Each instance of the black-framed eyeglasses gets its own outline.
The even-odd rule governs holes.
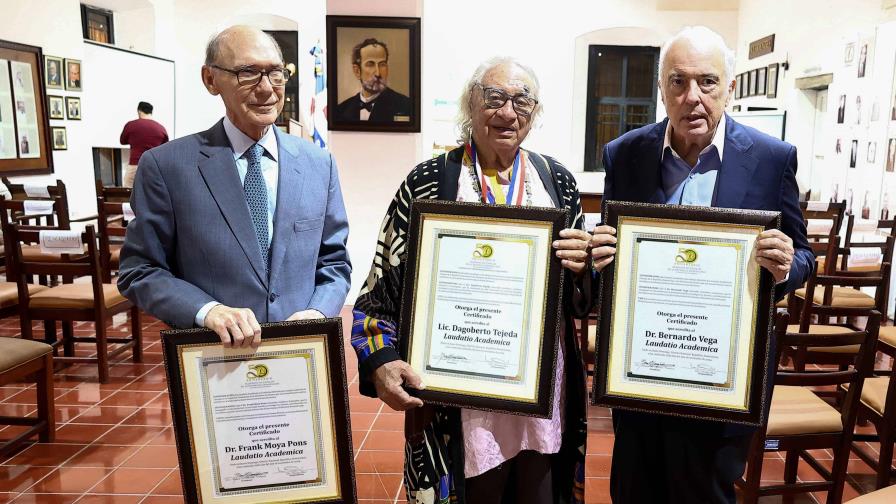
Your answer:
[[[269,81],[272,86],[277,87],[285,86],[291,74],[289,70],[284,68],[275,68],[270,70],[264,71],[248,67],[234,70],[215,65],[210,67],[230,73],[236,76],[240,86],[254,86],[258,84],[263,76],[267,76]]]
[[[482,91],[485,106],[490,109],[499,109],[503,107],[509,99],[511,100],[513,109],[517,114],[528,117],[532,115],[539,101],[528,93],[521,93],[514,95],[510,95],[504,91],[498,88],[486,87],[480,84],[476,84]]]

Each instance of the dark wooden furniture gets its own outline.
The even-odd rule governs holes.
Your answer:
[[[36,383],[38,413],[36,417],[0,416],[0,424],[28,426],[28,428],[10,439],[0,443],[0,457],[4,458],[20,446],[28,439],[37,434],[40,442],[51,443],[55,438],[55,417],[53,383],[53,358],[51,346],[44,343],[16,338],[0,337],[0,385],[23,381]]]
[[[865,329],[860,331],[843,330],[820,339],[815,334],[787,332],[787,315],[778,314],[775,329],[780,350],[787,347],[859,345],[859,351],[853,355],[853,363],[846,369],[824,369],[809,371],[778,370],[776,377],[768,422],[754,434],[745,477],[737,482],[743,492],[743,503],[755,504],[759,497],[770,495],[791,496],[798,493],[826,491],[828,504],[839,504],[842,500],[843,489],[858,407],[865,378],[872,370],[880,320],[880,314],[872,311]],[[769,451],[785,451],[784,483],[760,487],[764,454]],[[838,408],[825,401],[816,393],[819,388],[840,386],[848,384],[848,389]],[[797,482],[797,469],[800,458],[825,479],[818,482]],[[810,450],[831,449],[833,456],[830,471],[809,452]]]
[[[77,261],[63,254],[63,262],[39,262],[26,260],[21,257],[21,243],[38,242],[40,231],[26,229],[19,226],[9,226],[12,255],[18,263],[19,314],[23,338],[32,339],[31,320],[44,320],[69,322],[78,321],[91,321],[95,323],[95,337],[78,337],[68,334],[63,335],[64,355],[56,359],[62,362],[83,362],[98,363],[100,383],[109,380],[109,361],[131,347],[133,362],[142,362],[142,342],[139,310],[120,294],[115,284],[103,283],[96,237],[93,226],[88,226],[80,236],[87,253]],[[59,275],[69,280],[79,277],[89,277],[89,281],[82,281],[67,283],[32,294],[27,291],[27,275]],[[132,333],[130,337],[107,337],[107,326],[113,314],[129,312]],[[80,342],[95,343],[97,352],[96,357],[80,357],[74,355],[74,344]],[[110,351],[109,343],[119,343],[118,347]]]

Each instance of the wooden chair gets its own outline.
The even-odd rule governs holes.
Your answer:
[[[867,248],[878,248],[885,259],[879,267],[867,269],[833,270],[829,262],[821,274],[817,272],[811,276],[805,288],[798,289],[792,293],[790,309],[796,308],[800,311],[790,313],[799,313],[799,322],[805,332],[811,315],[818,315],[818,309],[823,307],[873,309],[880,311],[886,306],[886,298],[888,294],[889,278],[895,238],[891,236],[880,242],[871,242],[864,244]],[[874,295],[863,292],[861,288],[874,288]]]
[[[89,225],[81,235],[81,242],[87,249],[83,260],[71,260],[68,256],[64,262],[38,262],[21,259],[21,243],[39,241],[39,231],[10,225],[11,251],[20,265],[17,277],[19,296],[19,312],[23,338],[32,339],[31,320],[90,321],[95,322],[95,337],[76,337],[72,335],[63,334],[64,355],[56,359],[62,362],[83,362],[98,363],[100,383],[109,381],[109,361],[131,347],[133,362],[142,362],[142,340],[139,310],[120,294],[116,285],[101,282],[104,276],[101,270],[94,227]],[[90,282],[68,283],[47,289],[32,295],[27,290],[26,276],[39,274],[60,275],[68,279],[82,276],[90,278]],[[130,338],[107,337],[106,327],[111,320],[111,316],[123,312],[129,312],[132,334]],[[74,344],[81,342],[95,343],[97,351],[96,357],[79,357],[74,355]],[[110,351],[108,347],[109,343],[119,343],[118,347]]]
[[[889,276],[891,264],[883,263],[879,271],[856,272],[852,271],[837,271],[832,275],[812,275],[805,289],[805,296],[815,301],[808,304],[801,296],[795,296],[800,307],[798,324],[788,326],[788,331],[814,335],[820,341],[826,340],[829,335],[858,328],[847,321],[869,316],[873,311],[879,313],[879,309],[884,303],[884,291],[881,287]],[[837,346],[827,345],[809,345],[801,348],[785,347],[782,352],[783,356],[793,360],[795,369],[802,371],[808,363],[848,366],[854,359],[854,355],[859,349],[858,345]],[[859,290],[864,287],[873,287],[876,291],[875,296],[871,297]],[[831,324],[830,320],[844,320],[848,322]],[[818,323],[813,323],[813,318],[817,318]],[[833,292],[843,292],[835,296]]]
[[[860,345],[860,349],[848,370],[824,369],[817,371],[795,371],[779,370],[776,375],[768,422],[754,434],[745,477],[737,481],[743,492],[743,503],[755,504],[760,496],[775,495],[790,496],[797,493],[827,491],[827,504],[841,503],[851,441],[864,379],[871,372],[880,321],[879,313],[874,312],[869,316],[867,327],[861,331],[844,331],[828,335],[820,340],[816,334],[787,332],[787,317],[782,314],[777,315],[775,328],[779,350],[788,347]],[[784,484],[760,486],[764,454],[768,451],[785,451]],[[839,410],[817,395],[815,389],[819,387],[836,387],[845,384],[850,385]],[[796,483],[798,464],[801,458],[826,481]],[[808,451],[817,449],[831,449],[833,453],[832,469],[828,470]]]
[[[111,284],[113,271],[117,271],[119,267],[120,250],[125,236],[127,223],[125,219],[123,207],[130,204],[131,188],[121,187],[104,187],[101,180],[96,180],[99,245],[102,269],[105,276],[103,281]]]
[[[830,235],[841,235],[841,230],[844,220],[846,205],[846,201],[825,203],[801,201],[800,206],[804,221],[807,227],[807,236],[810,241],[815,241],[819,239],[824,239]]]
[[[13,214],[14,220],[20,223],[57,227],[61,229],[70,229],[70,221],[66,187],[62,180],[57,180],[55,185],[47,185],[47,191],[50,197],[29,196],[26,191],[26,184],[13,184],[7,178],[3,176],[2,181],[9,189],[12,196],[11,201],[23,202],[27,200],[50,201],[55,201],[53,212],[49,214],[38,214],[30,216],[24,216],[24,209]]]
[[[839,236],[834,233],[834,228],[831,229],[827,237],[823,240],[817,239],[809,242],[810,247],[816,259],[816,267],[812,274],[814,275],[820,272],[827,274],[832,274],[836,268],[837,258],[840,249],[839,242]],[[776,304],[777,308],[786,308],[792,320],[798,320],[801,307],[801,302],[799,298],[805,297],[805,287],[790,293],[783,299]]]
[[[884,376],[866,377],[862,391],[858,414],[859,420],[867,421],[874,425],[877,434],[855,434],[852,449],[858,457],[876,471],[876,488],[880,489],[890,484],[891,479],[896,473],[892,468],[894,445],[896,441],[896,365],[892,365],[896,360],[896,327],[888,326],[880,329],[877,350],[891,358],[891,369],[883,372]],[[875,454],[863,446],[862,441],[880,442],[879,452]]]
[[[892,263],[894,251],[893,242],[886,239],[896,235],[896,220],[879,220],[876,227],[878,240],[859,242],[853,241],[853,234],[854,216],[850,215],[847,219],[845,242],[844,246],[840,249],[840,270],[869,272],[879,270],[883,263]],[[879,308],[886,322],[887,318],[890,286],[889,277],[886,277],[883,287],[883,303]],[[863,251],[875,252],[873,261],[850,265],[850,259]]]
[[[28,381],[36,384],[37,394],[37,417],[0,416],[0,424],[29,426],[29,428],[0,444],[0,457],[4,458],[36,433],[40,442],[51,443],[55,438],[55,417],[53,385],[53,361],[52,348],[44,343],[8,337],[0,337],[0,385],[6,385],[10,383]]]

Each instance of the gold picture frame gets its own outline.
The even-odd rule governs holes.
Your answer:
[[[207,504],[264,503],[273,502],[347,504],[357,502],[345,368],[340,318],[262,325],[261,345],[256,349],[225,349],[214,331],[201,329],[163,331],[162,336],[176,442],[186,502]]]

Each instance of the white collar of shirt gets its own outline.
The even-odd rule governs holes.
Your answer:
[[[359,93],[360,100],[364,103],[367,103],[376,100],[381,94],[382,93],[378,93],[368,98],[364,97],[363,93]]]
[[[261,139],[257,142],[249,137],[235,126],[226,115],[223,121],[224,129],[233,150],[235,159],[241,158],[244,154],[253,144],[258,143],[263,147],[275,162],[278,161],[278,144],[274,130],[274,126],[269,126],[266,132]]]
[[[723,113],[717,127],[710,144],[698,154],[701,155],[708,151],[711,146],[716,146],[720,162],[723,158],[723,154],[725,141],[726,115]],[[670,120],[666,127],[663,147],[661,155],[661,161],[662,161],[668,148],[677,159],[682,157],[671,146],[672,125]]]

